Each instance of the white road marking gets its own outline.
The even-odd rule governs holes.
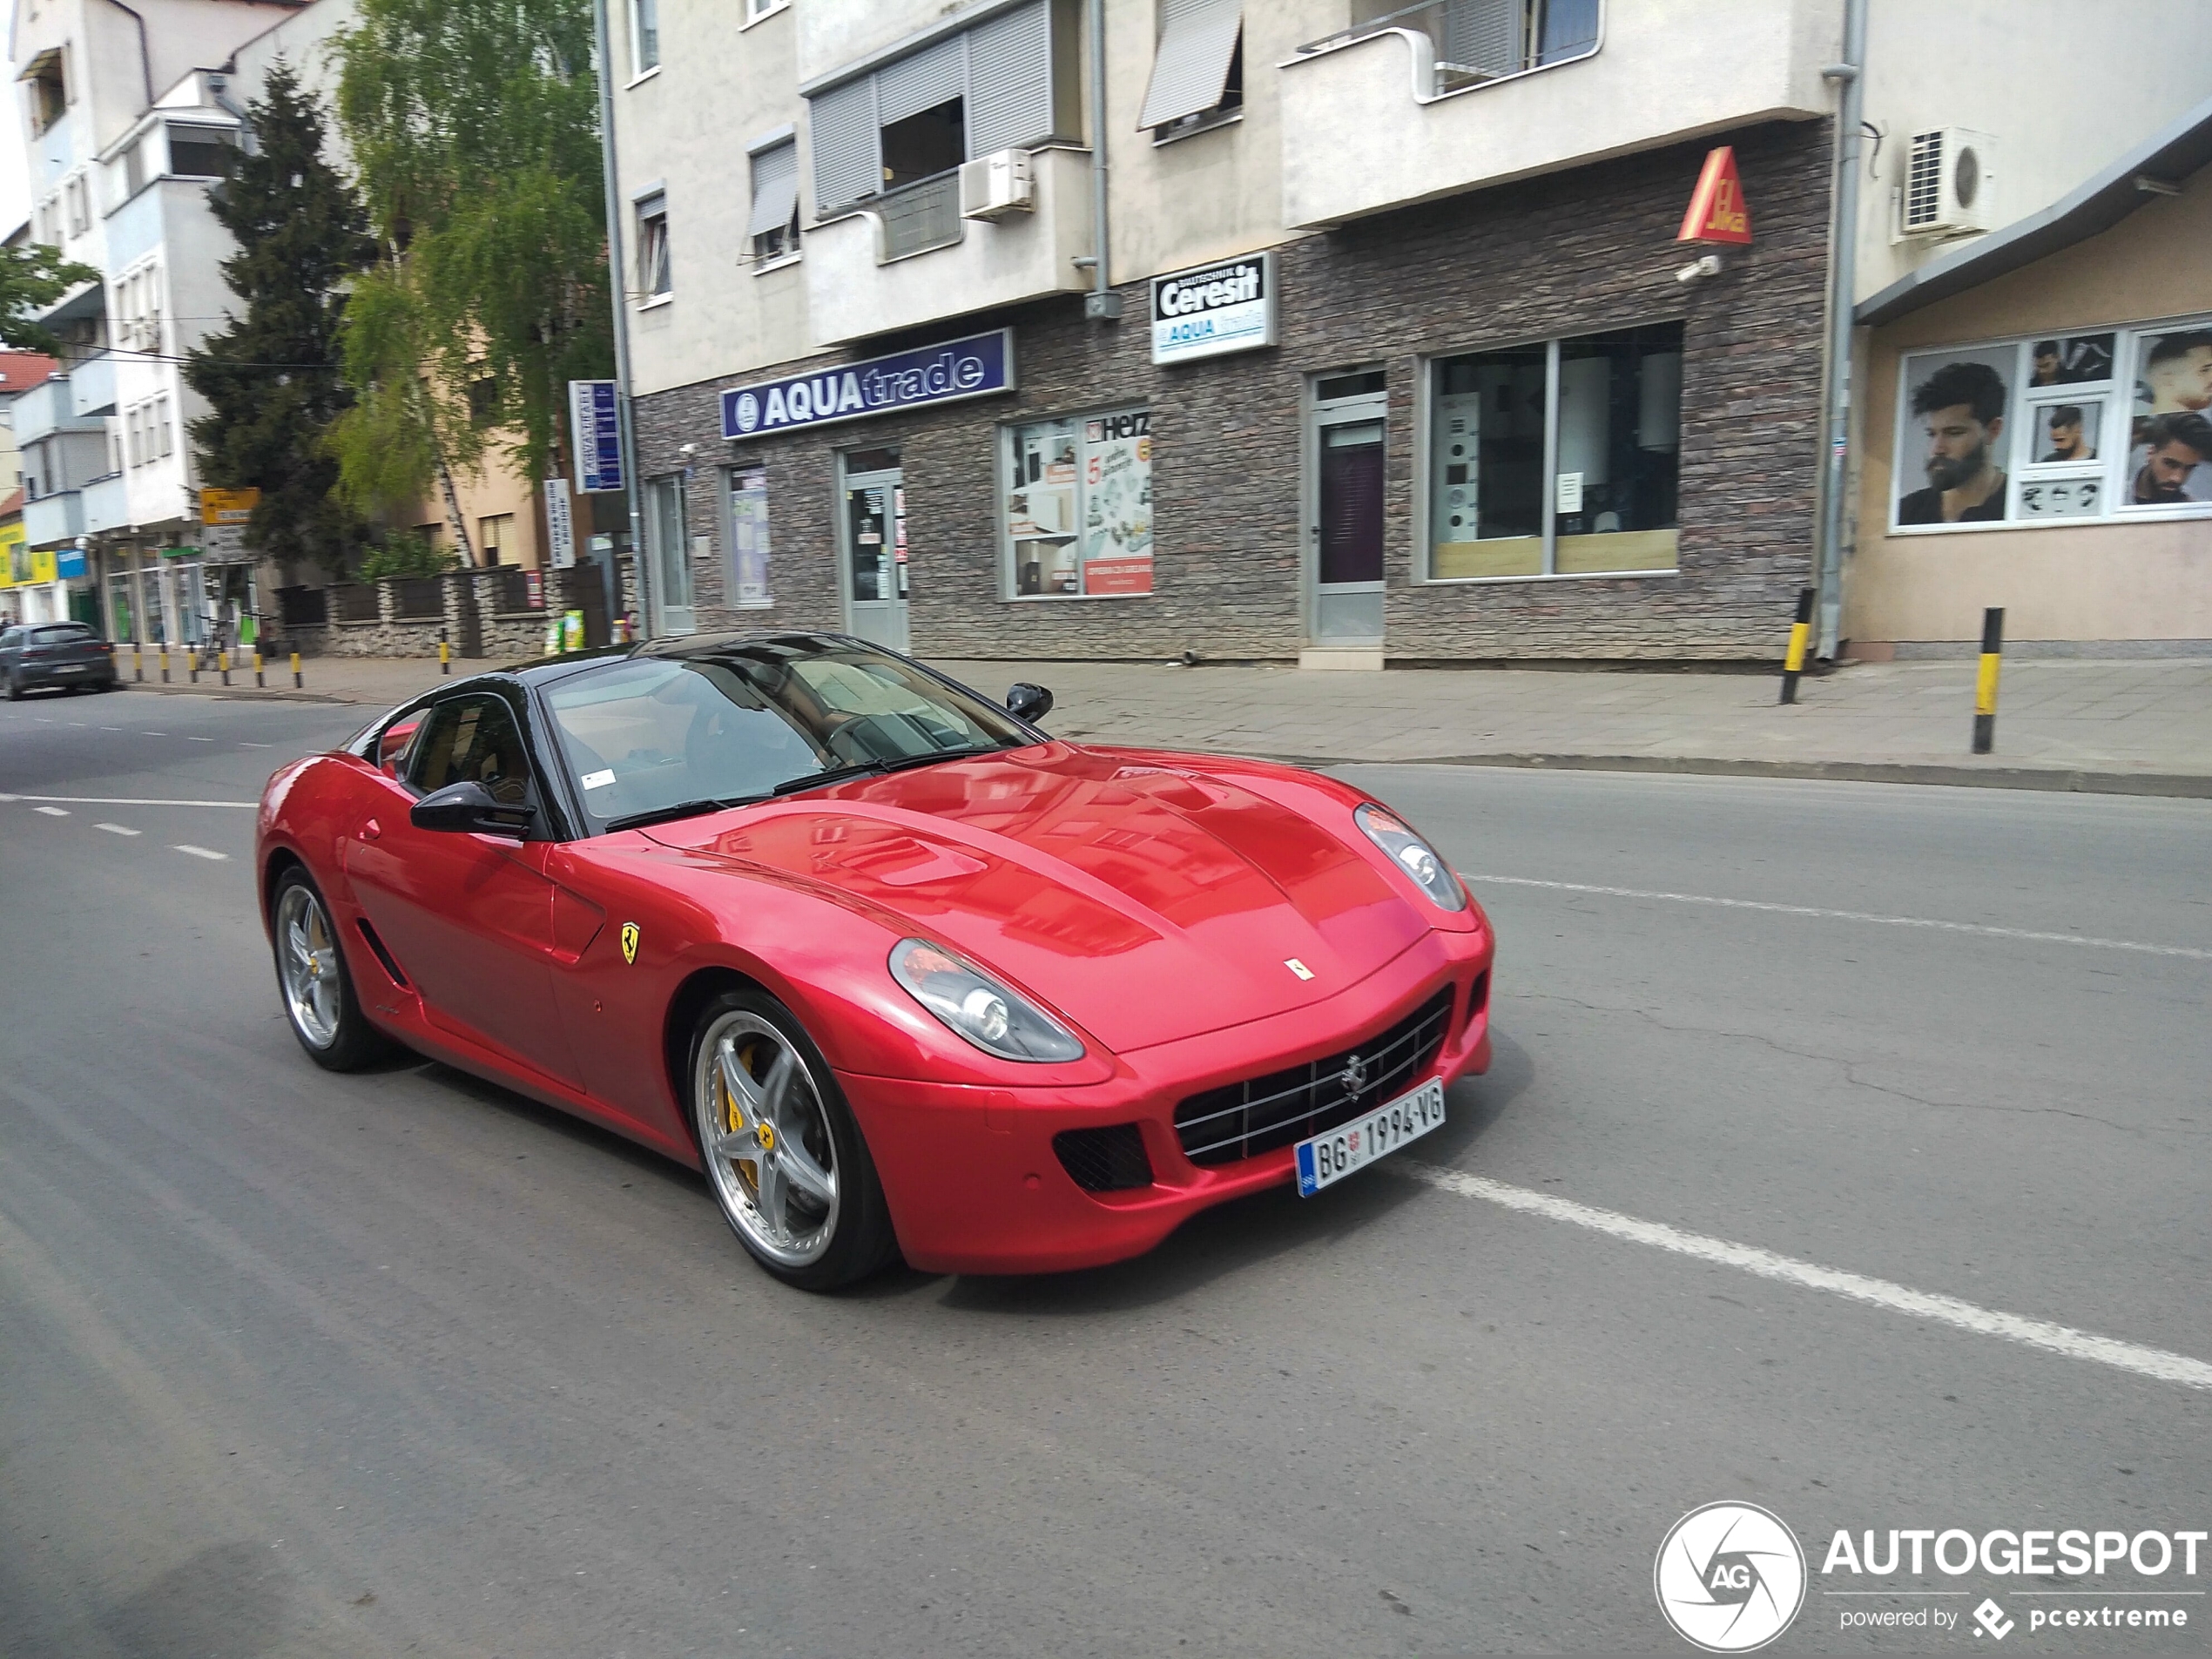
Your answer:
[[[158,737],[165,737],[168,733],[158,732],[146,731],[140,733],[142,735]]]
[[[143,833],[138,829],[105,821],[95,824],[95,828],[124,837],[136,837]]]
[[[140,806],[187,806],[255,810],[259,803],[245,801],[167,799],[57,797],[0,793],[0,802],[47,802],[76,805],[126,805]]]
[[[187,740],[192,741],[207,742],[211,743],[216,741],[214,738],[191,735],[187,735]]]
[[[39,806],[33,810],[45,815],[60,817],[71,815],[66,809],[52,806]]]
[[[211,860],[226,860],[228,854],[189,844],[173,844],[173,849],[201,859]]]
[[[1615,1238],[1807,1289],[1817,1290],[1964,1331],[2212,1393],[2212,1363],[2038,1319],[1994,1310],[1950,1297],[1789,1258],[1764,1249],[1686,1231],[1455,1170],[1408,1161],[1399,1165],[1400,1172],[1441,1190],[1595,1231]]]
[[[2026,930],[1927,918],[1898,916],[1696,894],[1467,873],[1460,873],[1468,883],[1521,887],[1626,898],[1687,903],[1812,918],[1845,921],[1959,933],[2043,943],[2059,943],[2212,961],[2212,949],[2155,944],[2079,934]]]
[[[271,744],[264,743],[248,742],[240,740],[239,746],[259,749],[263,749],[274,746]]]
[[[104,732],[120,733],[123,729],[118,727],[102,725],[98,729]]]

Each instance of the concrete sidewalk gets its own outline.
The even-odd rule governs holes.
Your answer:
[[[1975,670],[1973,660],[1850,664],[1803,684],[1797,705],[1778,707],[1774,674],[1487,669],[1319,672],[1282,667],[1185,667],[1146,664],[945,661],[944,671],[995,697],[1017,678],[1049,685],[1057,699],[1047,729],[1073,739],[1276,756],[1314,762],[1390,760],[1837,777],[2212,797],[2212,659],[2051,659],[2008,663],[2003,672],[1995,754],[1979,759],[1968,753]],[[271,691],[255,692],[246,672],[226,692],[206,675],[198,684],[128,688],[206,696],[304,698],[391,706],[439,680],[435,659],[309,658],[303,692],[273,671]],[[489,664],[455,662],[455,678]]]

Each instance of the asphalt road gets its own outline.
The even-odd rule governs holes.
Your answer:
[[[330,1077],[296,1052],[251,908],[248,812],[116,800],[251,800],[275,763],[344,736],[361,711],[125,693],[0,706],[1,792],[0,830],[0,1649],[11,1655],[1353,1654],[1676,1649],[1653,1604],[1653,1552],[1678,1515],[1721,1498],[1760,1503],[1793,1527],[1817,1572],[1781,1651],[1988,1649],[1973,1632],[1843,1630],[1850,1609],[2003,1604],[2035,1650],[2202,1651],[2212,1574],[2077,1580],[1819,1575],[1835,1528],[2204,1528],[2212,1512],[2212,1310],[2205,1217],[2212,1213],[2212,805],[1988,791],[1406,767],[1357,771],[1468,871],[1500,930],[1494,1070],[1454,1092],[1444,1131],[1311,1202],[1275,1194],[1204,1217],[1143,1261],[1039,1281],[892,1275],[833,1299],[787,1292],[750,1267],[694,1174],[436,1064]],[[2030,1637],[2024,1621],[2084,1588],[2195,1611],[2190,1630]]]

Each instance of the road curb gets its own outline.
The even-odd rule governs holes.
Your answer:
[[[373,703],[393,707],[408,698],[389,698],[382,696],[351,696],[341,691],[281,688],[224,687],[219,685],[172,684],[165,685],[119,681],[117,687],[118,691],[196,697],[217,700],[244,701],[283,701],[347,705]]]
[[[2212,799],[2212,775],[2138,773],[2033,767],[1986,767],[1936,763],[1768,760],[1726,758],[1502,753],[1498,754],[1383,759],[1278,755],[1265,757],[1312,768],[1386,765],[1478,766],[1533,770],[1591,771],[1873,782]]]

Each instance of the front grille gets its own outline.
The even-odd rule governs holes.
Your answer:
[[[1174,1118],[1184,1152],[1196,1164],[1214,1165],[1241,1160],[1340,1125],[1401,1093],[1428,1069],[1441,1048],[1451,1018],[1453,992],[1448,986],[1419,1010],[1370,1040],[1308,1063],[1190,1096],[1178,1105]],[[1345,1074],[1356,1055],[1361,1062],[1359,1087],[1350,1088]]]
[[[1086,1191],[1112,1191],[1141,1188],[1153,1184],[1154,1176],[1138,1126],[1133,1123],[1102,1128],[1064,1130],[1053,1136],[1054,1150],[1070,1177]]]

